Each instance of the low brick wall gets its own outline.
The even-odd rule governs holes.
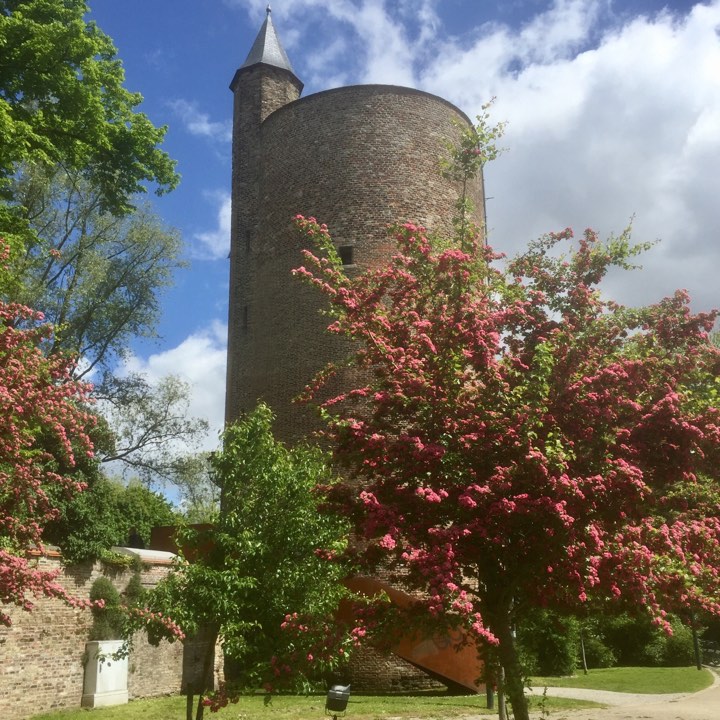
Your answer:
[[[365,646],[354,651],[347,673],[347,678],[342,679],[349,681],[354,690],[363,692],[394,693],[412,692],[426,690],[434,690],[441,691],[446,689],[446,685],[392,653],[384,653],[370,646]]]
[[[37,598],[33,612],[29,613],[8,605],[2,609],[12,617],[12,627],[0,627],[0,699],[3,717],[9,720],[20,720],[55,709],[79,707],[83,690],[83,656],[92,620],[90,611],[70,608],[58,601],[46,598]],[[148,697],[179,693],[181,686],[184,643],[163,641],[157,648],[152,646],[139,634],[129,660],[128,687],[130,698]],[[76,597],[87,598],[94,579],[104,575],[122,592],[135,571],[108,567],[100,563],[65,567],[57,553],[50,553],[35,560],[42,570],[62,569],[57,581]],[[157,562],[143,567],[141,578],[144,587],[151,588],[168,573],[169,564]]]

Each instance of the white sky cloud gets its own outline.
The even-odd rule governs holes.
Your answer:
[[[188,132],[193,135],[209,138],[214,141],[226,143],[232,140],[232,122],[228,120],[218,121],[211,121],[209,115],[198,108],[197,103],[181,99],[176,99],[168,103],[171,108],[181,121]]]
[[[400,0],[288,0],[282,6],[282,27],[291,28],[293,46],[287,49],[300,77],[321,89],[339,83],[370,82],[411,85],[449,99],[473,117],[485,101],[497,95],[493,117],[510,121],[504,143],[510,150],[486,171],[491,242],[499,249],[510,254],[544,232],[571,226],[579,233],[588,225],[605,235],[622,230],[634,216],[634,236],[638,241],[661,239],[661,243],[643,258],[642,281],[627,275],[612,279],[620,299],[626,302],[651,302],[679,287],[688,287],[699,309],[720,304],[713,275],[720,264],[720,216],[716,206],[720,146],[720,0],[698,4],[685,14],[664,9],[649,15],[630,15],[630,6],[609,0],[555,0],[517,27],[495,21],[466,27],[461,36],[451,36],[439,21],[445,5],[438,0],[411,3]],[[253,19],[261,20],[266,2],[258,0],[225,0],[248,10]],[[331,42],[307,48],[301,43],[316,34],[318,18]],[[305,68],[313,77],[302,77]]]
[[[632,6],[618,0],[557,0],[525,4],[542,9],[518,25],[502,24],[496,11],[492,22],[467,23],[456,36],[443,26],[442,17],[455,11],[439,0],[285,0],[273,16],[295,70],[310,92],[344,84],[371,82],[409,85],[451,100],[473,118],[488,99],[497,96],[493,117],[510,122],[503,143],[510,150],[486,170],[491,244],[510,255],[542,233],[571,226],[580,234],[588,225],[604,235],[621,232],[633,216],[636,240],[663,240],[642,259],[643,273],[610,277],[611,292],[623,302],[652,302],[680,287],[689,288],[697,310],[719,305],[717,274],[720,267],[720,214],[718,204],[720,149],[720,0],[699,3],[689,12],[662,11],[632,16]],[[148,366],[165,362],[169,368],[211,361],[214,373],[197,375],[197,402],[222,413],[224,378],[224,339],[211,335],[192,335],[179,347],[149,358]],[[217,209],[217,229],[194,235],[206,258],[226,258],[229,244],[230,200],[226,191],[206,195]],[[175,109],[191,133],[226,141],[230,135],[230,123],[213,121],[194,104],[176,100]],[[225,0],[226,5],[244,8],[258,28],[265,15],[266,0]]]
[[[228,257],[230,243],[231,209],[231,198],[229,193],[225,191],[213,191],[204,193],[207,199],[217,207],[217,227],[213,230],[196,233],[193,238],[201,244],[195,250],[194,254],[201,259],[224,259]]]
[[[139,373],[145,376],[152,386],[164,377],[173,374],[191,385],[192,391],[189,409],[189,416],[204,418],[210,423],[210,429],[203,446],[199,449],[213,450],[218,448],[218,437],[224,423],[224,402],[227,326],[215,320],[208,328],[191,334],[177,346],[151,355],[145,359],[135,356],[126,359],[120,373]]]

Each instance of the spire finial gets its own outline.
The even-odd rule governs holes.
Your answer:
[[[269,16],[271,13],[271,8],[270,4],[268,4],[266,10],[266,14]]]

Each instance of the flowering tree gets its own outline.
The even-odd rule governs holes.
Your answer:
[[[14,604],[28,611],[32,609],[31,597],[43,595],[59,598],[76,605],[85,604],[71,597],[54,581],[56,573],[41,571],[31,566],[24,553],[29,546],[41,547],[43,526],[59,514],[52,499],[59,493],[71,496],[85,488],[71,471],[81,456],[92,456],[93,448],[88,432],[95,419],[82,407],[87,398],[88,386],[71,379],[72,364],[67,358],[59,356],[46,357],[40,347],[51,338],[52,330],[48,325],[37,324],[29,329],[17,329],[18,323],[40,323],[43,316],[21,305],[0,303],[0,601],[4,604]],[[0,624],[8,626],[12,623],[7,614],[0,611]]]
[[[531,606],[574,609],[593,602],[645,612],[663,627],[667,611],[720,613],[717,593],[720,565],[720,495],[717,484],[720,465],[719,352],[708,339],[716,314],[692,314],[683,291],[650,307],[628,309],[602,296],[599,283],[613,266],[628,268],[641,247],[632,247],[627,233],[603,243],[589,230],[575,243],[569,230],[542,238],[499,270],[496,253],[466,232],[462,245],[435,249],[422,227],[406,224],[393,229],[398,251],[387,267],[350,278],[344,274],[325,225],[298,216],[296,225],[321,250],[306,253],[306,265],[294,272],[327,296],[333,319],[328,331],[352,340],[355,385],[330,398],[324,386],[335,369],[329,367],[308,387],[305,399],[318,405],[327,423],[326,434],[347,478],[332,494],[333,503],[352,521],[359,541],[349,549],[370,572],[379,570],[420,593],[410,612],[433,623],[464,628],[482,642],[496,646],[516,719],[528,719],[522,675],[513,637],[513,623]]]

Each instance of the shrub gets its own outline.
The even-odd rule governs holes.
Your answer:
[[[673,636],[666,636],[665,649],[665,653],[662,664],[666,666],[675,667],[685,667],[695,664],[695,657],[692,630],[678,621],[672,620]]]
[[[93,601],[104,600],[104,607],[93,607],[92,611],[93,617],[93,624],[90,631],[90,640],[114,640],[122,638],[124,621],[124,615],[121,604],[119,592],[107,577],[98,577],[90,588],[90,599]]]
[[[135,572],[129,581],[125,589],[124,593],[126,604],[131,607],[136,607],[141,605],[147,593],[145,589],[142,585],[140,573],[139,572]]]
[[[575,619],[545,610],[540,610],[529,614],[518,628],[518,644],[521,650],[521,658],[527,674],[552,675],[571,675],[575,672],[579,643],[579,626]]]
[[[592,634],[586,634],[583,639],[584,641],[585,655],[588,668],[606,668],[615,666],[617,663],[617,659],[613,650],[604,643],[602,639]]]
[[[692,631],[676,619],[670,618],[673,634],[669,636],[663,631],[652,625],[650,619],[645,617],[638,618],[624,614],[613,618],[592,618],[586,623],[587,633],[585,640],[587,662],[589,667],[608,667],[615,664],[626,666],[686,666],[694,664],[694,652]]]

